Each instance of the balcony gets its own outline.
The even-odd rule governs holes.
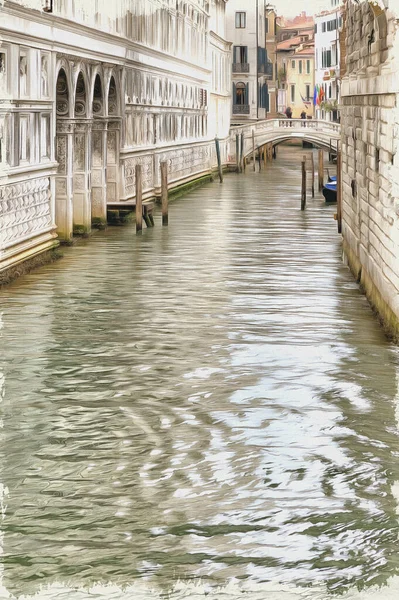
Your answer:
[[[258,74],[264,74],[268,80],[273,79],[273,65],[272,63],[268,63],[266,64],[259,64],[258,67]]]
[[[250,113],[250,106],[247,104],[233,104],[233,114],[245,114],[249,115]]]
[[[249,73],[249,63],[233,63],[232,68],[232,72],[235,73]]]

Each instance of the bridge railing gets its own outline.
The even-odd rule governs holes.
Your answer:
[[[285,117],[273,119],[269,119],[243,125],[235,126],[231,127],[229,145],[228,162],[236,162],[236,135],[244,133],[244,155],[248,154],[252,149],[252,135],[254,131],[255,142],[256,146],[269,142],[273,142],[274,134],[276,139],[281,138],[281,133],[286,132],[288,137],[306,137],[306,131],[308,131],[308,136],[313,139],[317,138],[326,145],[335,145],[340,136],[340,124],[335,122],[312,119],[289,119]]]
[[[298,119],[279,118],[275,119],[270,119],[233,127],[229,130],[232,136],[243,131],[252,135],[252,129],[256,133],[254,134],[286,128],[304,128],[325,133],[331,133],[335,135],[340,135],[340,125],[341,124],[329,121],[308,119]]]

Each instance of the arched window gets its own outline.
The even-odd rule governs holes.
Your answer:
[[[247,105],[248,103],[248,92],[247,85],[241,82],[237,82],[235,86],[235,104],[242,105]]]

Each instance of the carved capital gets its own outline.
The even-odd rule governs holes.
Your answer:
[[[74,129],[75,123],[69,120],[65,120],[57,119],[56,127],[57,133],[58,134],[70,134],[74,132]]]

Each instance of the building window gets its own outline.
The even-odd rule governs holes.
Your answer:
[[[311,100],[310,93],[310,85],[308,84],[306,84],[306,101],[310,101]]]
[[[334,19],[327,22],[327,31],[333,31],[337,29],[337,19]]]
[[[314,28],[314,32],[317,33],[317,24],[315,24]]]
[[[299,62],[299,74],[302,74],[302,60],[297,61]]]
[[[233,49],[233,62],[236,64],[248,63],[248,57],[247,46],[234,46]]]
[[[235,27],[238,28],[245,28],[246,26],[246,12],[236,12],[235,15]]]
[[[247,105],[248,103],[248,90],[247,85],[241,82],[239,82],[235,84],[235,104],[238,105]]]
[[[310,60],[307,60],[306,63],[306,73],[309,74],[310,74]]]
[[[322,32],[325,32],[326,30],[326,22],[323,22],[322,25]]]
[[[291,85],[290,87],[291,93],[291,103],[295,103],[295,85]]]
[[[292,59],[291,64],[292,69],[295,69],[295,60],[293,60]]]
[[[331,67],[331,50],[322,50],[322,68],[326,68]]]
[[[265,32],[266,34],[269,33],[269,24],[267,16],[265,19]]]

